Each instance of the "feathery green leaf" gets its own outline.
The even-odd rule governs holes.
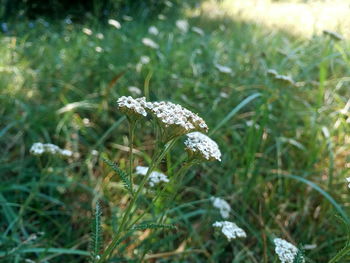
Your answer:
[[[127,174],[122,170],[114,163],[108,159],[104,157],[102,157],[102,160],[119,176],[123,183],[125,188],[129,191],[132,196],[133,194],[130,180],[129,179]]]
[[[99,202],[97,202],[96,205],[94,216],[92,222],[92,231],[91,235],[90,252],[90,263],[94,263],[98,261],[102,243],[101,224],[101,217],[102,213],[101,208]]]

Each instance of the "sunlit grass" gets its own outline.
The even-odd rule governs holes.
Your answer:
[[[203,3],[203,9],[204,13],[212,17],[219,17],[223,15],[227,15],[235,19],[261,24],[272,30],[283,30],[295,35],[309,38],[316,34],[320,34],[325,30],[337,31],[347,37],[350,37],[350,23],[349,12],[350,10],[349,1],[345,0],[334,0],[320,1],[316,0],[306,1],[282,1],[260,0],[225,0],[223,1],[211,1]]]

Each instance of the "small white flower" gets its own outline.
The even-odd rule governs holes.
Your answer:
[[[93,32],[91,32],[93,31],[87,28],[83,28],[82,32],[83,30],[83,33],[87,34],[85,35],[90,35],[88,36],[92,35]]]
[[[177,28],[183,33],[187,33],[189,29],[189,25],[187,21],[188,20],[177,20],[176,23]]]
[[[230,74],[233,72],[231,68],[229,67],[218,64],[215,64],[215,66],[221,73]]]
[[[246,238],[246,234],[244,230],[238,227],[235,223],[227,221],[223,221],[219,222],[215,222],[213,225],[213,227],[221,228],[221,232],[225,235],[228,240],[229,241],[233,240],[231,239],[242,238]]]
[[[140,59],[140,63],[144,64],[148,64],[150,62],[150,58],[147,56],[141,56]]]
[[[219,96],[220,94],[220,97],[224,98],[228,98],[230,96],[225,92],[220,92]]]
[[[141,175],[146,175],[149,168],[144,166],[137,166],[136,169],[136,174]]]
[[[230,205],[223,199],[216,197],[211,197],[210,200],[211,200],[214,207],[218,209],[219,209],[221,216],[225,219],[227,219],[229,216],[231,209]]]
[[[168,7],[172,7],[173,5],[173,3],[172,2],[167,0],[167,1],[164,2],[166,6],[167,5]]]
[[[108,25],[109,24],[117,29],[120,29],[121,28],[121,24],[116,20],[114,19],[109,19],[108,21]]]
[[[52,154],[56,154],[60,153],[61,149],[57,146],[53,144],[47,143],[49,144],[44,144],[45,153],[46,152]]]
[[[197,27],[192,27],[191,30],[196,33],[202,36],[204,35],[204,32],[201,28]]]
[[[143,37],[142,42],[144,45],[154,49],[158,49],[159,47],[159,45],[151,39],[149,38],[144,38]]]
[[[346,180],[349,184],[348,185],[349,189],[350,187],[350,177],[347,177]]]
[[[154,171],[150,174],[149,179],[149,183],[151,187],[153,187],[158,184],[162,182],[166,182],[165,183],[169,182],[169,180],[165,174],[155,171]]]
[[[158,17],[159,20],[166,20],[166,16],[162,14],[159,14]]]
[[[158,27],[152,26],[150,28],[149,26],[148,33],[154,35],[158,35],[159,34],[159,30],[156,28]]]
[[[95,49],[96,52],[101,53],[103,50],[101,47],[97,46]]]
[[[117,105],[119,110],[129,116],[129,117],[134,116],[138,117],[147,116],[147,113],[144,107],[146,105],[146,101],[144,97],[140,98],[134,99],[130,96],[126,97],[127,96],[121,96],[117,101]]]
[[[185,142],[186,149],[189,153],[191,155],[197,156],[209,161],[216,160],[221,161],[221,153],[219,148],[216,142],[211,139],[207,136],[199,132],[193,132],[188,134],[187,133],[187,138]]]
[[[303,244],[303,249],[308,250],[312,250],[318,247],[317,246],[316,244],[305,244],[304,246]]]
[[[123,17],[122,17],[124,21],[132,21],[133,19],[131,16],[123,15]]]
[[[160,172],[154,171],[152,172],[151,172],[148,179],[149,183],[150,186],[153,187],[158,184],[162,182],[166,182],[165,183],[169,182],[169,180],[166,175]],[[139,166],[137,166],[136,169],[136,174],[142,175],[144,176],[147,174],[149,167]]]
[[[298,252],[298,249],[292,244],[280,238],[275,238],[274,241],[275,247],[275,251],[279,258],[282,263],[293,263],[296,256]]]
[[[35,143],[31,146],[30,153],[34,155],[39,155],[43,154],[45,150],[44,149],[44,145],[41,143]]]
[[[104,35],[101,33],[97,33],[96,35],[96,39],[97,38],[101,40],[104,39]]]
[[[91,155],[96,156],[100,153],[96,150],[94,149],[91,151]]]
[[[139,95],[137,96],[141,95],[142,91],[137,87],[133,86],[129,86],[128,89],[128,91],[134,95]]]
[[[136,65],[136,70],[137,72],[141,72],[142,67],[150,62],[150,58],[147,56],[141,56],[140,59],[140,63],[139,61]]]
[[[69,157],[73,155],[73,154],[70,150],[62,149],[59,147],[53,144],[47,143],[49,144],[45,144],[38,142],[40,143],[34,143],[31,147],[30,152],[31,154],[39,156],[45,153],[51,154],[54,155],[59,155],[65,157]]]
[[[67,157],[71,157],[73,154],[73,152],[69,150],[65,149],[64,149],[60,151],[60,154],[63,156]]]

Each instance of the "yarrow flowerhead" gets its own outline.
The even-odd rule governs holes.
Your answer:
[[[180,105],[162,101],[160,102],[147,103],[146,107],[149,112],[158,120],[160,124],[164,129],[167,134],[168,139],[172,139],[172,138],[186,134],[190,132],[196,131],[200,131],[207,132],[208,128],[204,120],[196,114],[185,108]]]
[[[30,153],[34,155],[39,156],[45,153],[51,154],[54,155],[60,155],[65,157],[69,157],[73,154],[70,150],[62,149],[59,147],[53,144],[47,143],[49,144],[45,144],[38,142],[40,143],[35,143],[31,146],[30,151]]]
[[[187,138],[185,142],[186,149],[189,154],[190,158],[198,158],[210,161],[216,160],[221,161],[221,153],[219,148],[216,142],[211,139],[207,136],[199,132],[193,132],[188,134],[187,133]]]
[[[297,247],[296,247],[290,243],[280,238],[275,238],[274,241],[275,247],[275,251],[279,258],[282,263],[293,263],[295,258],[297,255],[298,251]]]
[[[161,182],[165,182],[165,183],[169,182],[169,180],[167,176],[160,172],[154,171],[152,172],[151,172],[148,179],[149,183],[150,186],[153,187]],[[149,168],[147,167],[141,166],[137,166],[136,169],[136,174],[142,175],[146,175],[148,171]]]
[[[225,235],[228,240],[231,241],[232,239],[241,238],[246,238],[246,234],[244,230],[238,227],[235,223],[227,221],[218,221],[213,224],[213,227],[220,228],[221,228],[221,232]]]
[[[230,205],[223,199],[216,197],[211,197],[210,200],[212,201],[212,205],[216,208],[219,209],[221,216],[225,219],[227,219],[229,216],[229,212],[230,214],[231,209]]]
[[[144,45],[153,49],[158,49],[159,47],[159,46],[156,42],[149,38],[144,38],[143,37],[142,42]]]
[[[130,96],[121,96],[117,101],[117,106],[120,111],[128,116],[129,118],[134,119],[138,119],[138,118],[147,116],[147,113],[145,109],[146,101],[144,97],[135,99]]]

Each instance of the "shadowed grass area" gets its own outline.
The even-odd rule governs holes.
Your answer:
[[[124,169],[127,163],[128,141],[127,136],[128,128],[123,116],[116,109],[116,99],[123,95],[136,95],[131,86],[138,87],[150,100],[168,100],[186,106],[204,118],[210,127],[209,133],[218,143],[223,154],[221,163],[205,164],[190,170],[184,179],[185,186],[173,201],[173,206],[167,222],[178,225],[177,231],[156,232],[143,231],[137,232],[138,242],[124,242],[117,257],[140,258],[146,248],[151,250],[146,258],[160,262],[272,262],[276,259],[272,240],[276,235],[296,244],[317,245],[314,249],[304,251],[310,262],[326,262],[342,248],[346,240],[345,227],[335,215],[347,218],[348,210],[347,186],[345,180],[350,168],[349,107],[349,42],[336,42],[323,35],[306,40],[290,36],[285,32],[272,31],[260,25],[236,21],[229,17],[211,18],[203,16],[186,18],[191,26],[186,34],[174,25],[177,18],[169,14],[166,20],[145,21],[134,17],[134,21],[123,21],[121,29],[94,23],[83,25],[60,22],[46,24],[39,20],[31,27],[25,22],[10,25],[10,34],[0,35],[0,103],[1,182],[0,189],[0,258],[6,262],[22,262],[27,259],[43,262],[86,262],[92,207],[97,199],[101,200],[104,239],[109,240],[118,227],[118,217],[127,204],[128,197],[123,189],[123,184],[103,162],[98,155],[103,153]],[[230,242],[213,232],[212,223],[221,218],[208,199],[212,196],[221,196],[229,202],[233,210],[231,218],[247,232],[247,239]],[[135,165],[147,165],[154,143],[151,123],[146,122],[136,130]],[[55,143],[76,153],[69,160],[54,159],[38,159],[29,154],[29,147],[36,141]],[[170,176],[172,166],[185,154],[180,143],[159,166]],[[279,74],[292,76],[295,85],[276,81],[265,73],[274,68]],[[142,44],[143,37],[151,38],[159,45],[159,49],[153,49]],[[156,37],[147,32],[151,25],[158,27],[159,33]],[[161,207],[161,203],[147,215],[151,219]],[[140,64],[140,56],[149,56],[150,63]],[[231,68],[231,73],[220,72],[220,65]],[[203,30],[203,35],[192,31],[193,25]],[[90,28],[91,35],[84,33],[82,28]]]

